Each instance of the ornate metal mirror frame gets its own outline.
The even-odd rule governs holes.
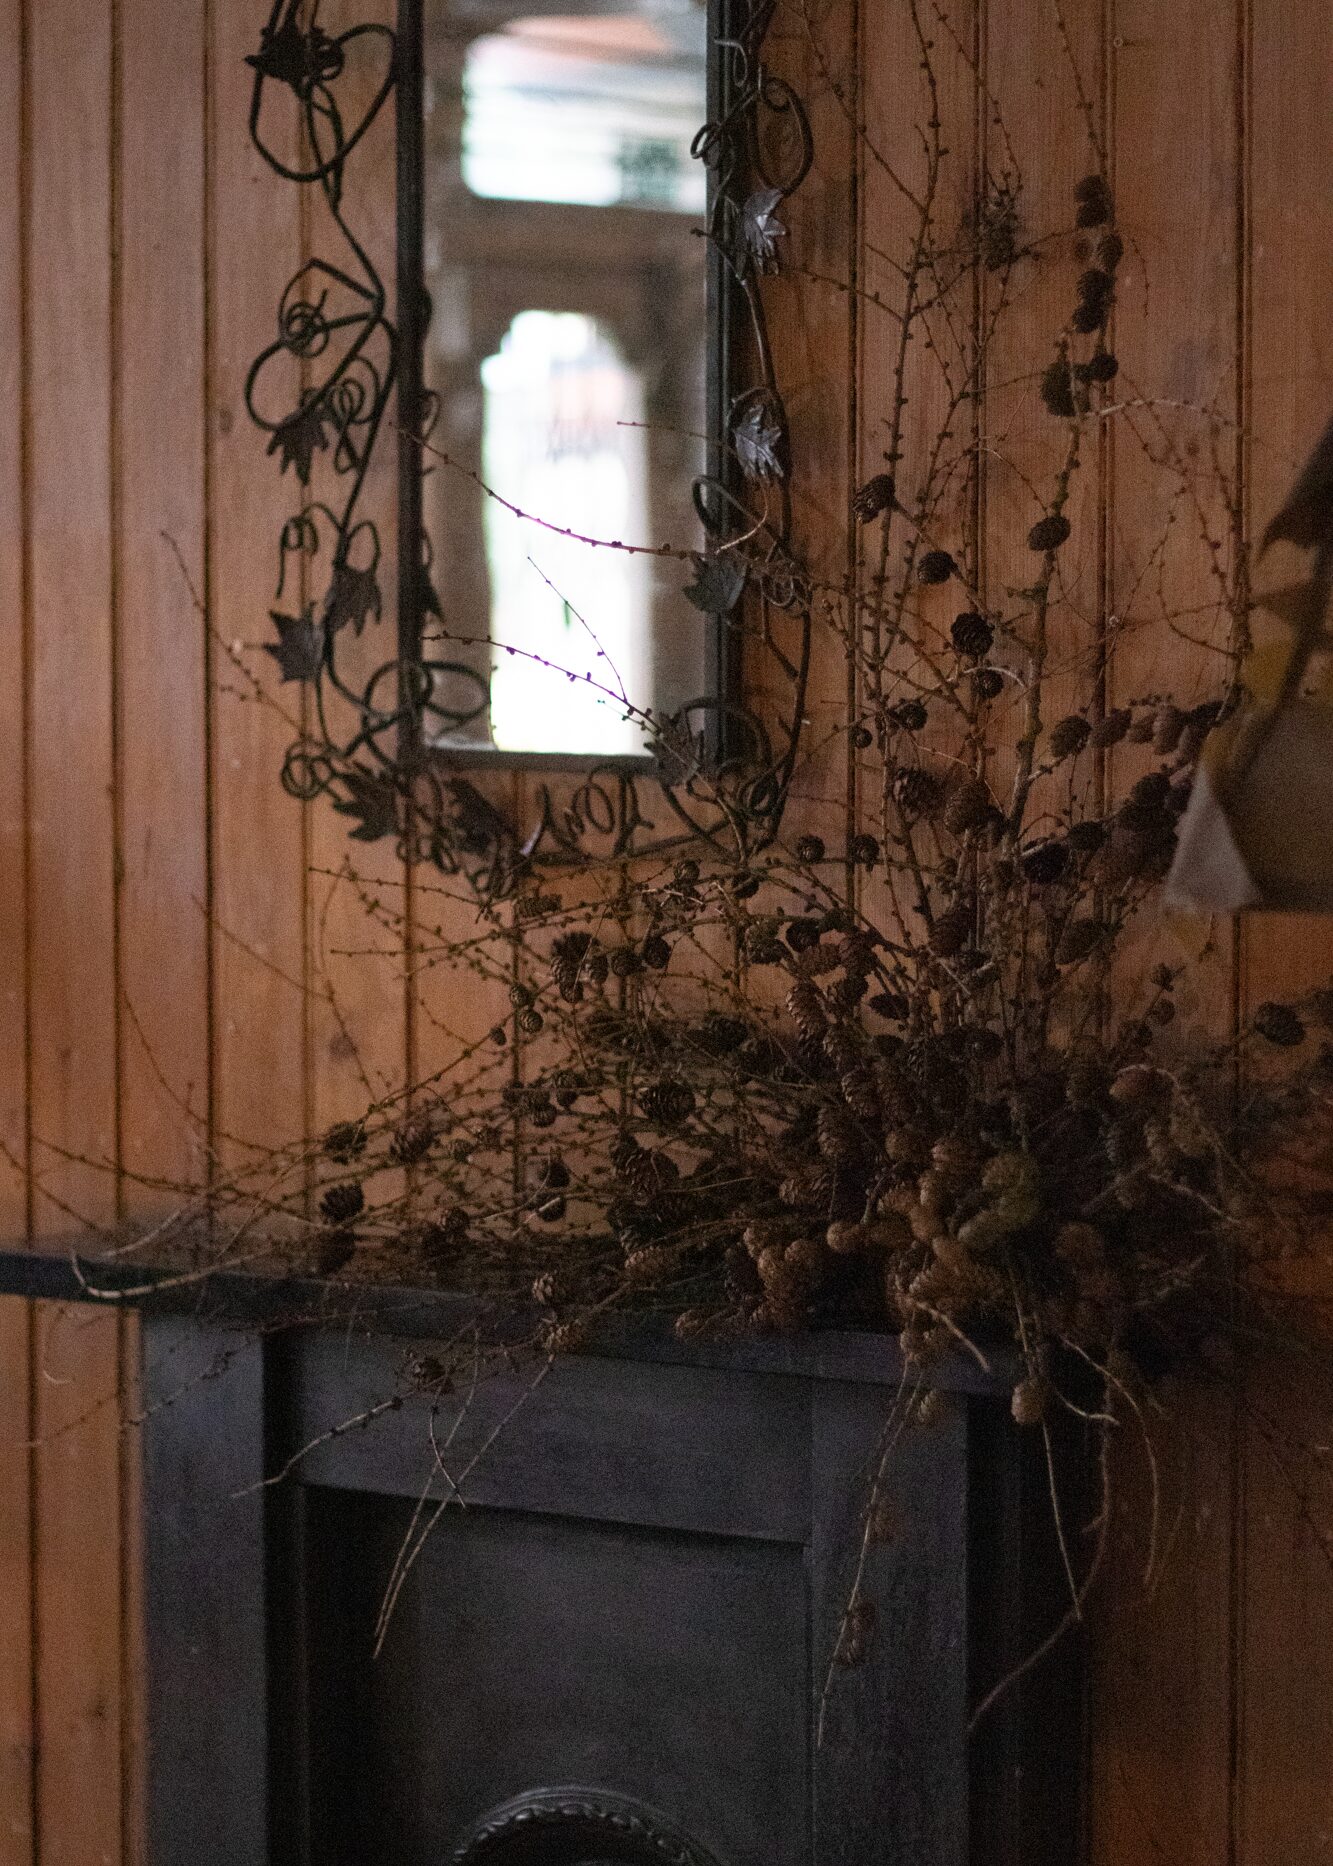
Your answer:
[[[708,115],[692,146],[706,170],[708,472],[694,481],[693,500],[705,542],[678,567],[690,602],[710,619],[710,690],[666,718],[643,713],[645,756],[593,760],[437,749],[440,727],[468,710],[454,696],[478,675],[450,651],[436,592],[450,565],[431,565],[422,524],[422,475],[430,469],[434,408],[424,388],[422,0],[399,0],[395,27],[374,20],[331,35],[319,23],[320,0],[274,0],[252,64],[251,140],[267,164],[291,183],[319,191],[344,248],[334,256],[309,252],[281,295],[276,332],[247,375],[246,404],[283,473],[292,468],[301,499],[282,525],[270,656],[303,694],[303,729],[287,751],[281,782],[296,799],[328,798],[360,842],[392,839],[405,859],[430,862],[491,898],[511,893],[542,864],[612,859],[699,839],[741,865],[775,835],[795,766],[810,651],[811,592],[792,555],[788,422],[769,342],[762,279],[781,264],[782,205],[808,174],[812,153],[807,117],[793,88],[765,64],[765,41],[776,0],[709,0]],[[398,131],[396,306],[357,229],[355,158],[395,92]],[[359,638],[387,621],[381,585],[382,541],[392,529],[400,541],[395,644],[367,676]],[[371,460],[397,429],[397,517],[368,510]],[[495,772],[514,761],[534,769],[527,818],[513,821]],[[742,684],[767,696],[763,719],[742,702]]]

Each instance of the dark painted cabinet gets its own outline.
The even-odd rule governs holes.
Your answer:
[[[151,1866],[447,1866],[575,1866],[638,1861],[679,1866],[964,1866],[980,1861],[1064,1866],[1076,1856],[1079,1655],[1072,1644],[1025,1678],[968,1743],[968,1706],[1058,1619],[1065,1603],[1052,1557],[1044,1460],[981,1384],[962,1377],[930,1429],[903,1434],[890,1464],[891,1534],[870,1546],[863,1583],[876,1615],[860,1664],[829,1667],[861,1549],[863,1508],[896,1386],[891,1348],[869,1339],[690,1356],[679,1350],[558,1362],[535,1388],[532,1369],[483,1382],[470,1398],[410,1399],[362,1427],[322,1436],[392,1392],[405,1349],[388,1337],[334,1326],[263,1337],[172,1314],[146,1316],[146,1380],[159,1399],[146,1440]],[[410,1559],[377,1654],[381,1604]],[[283,1483],[261,1483],[314,1440]],[[418,1548],[419,1531],[445,1495],[451,1498]]]

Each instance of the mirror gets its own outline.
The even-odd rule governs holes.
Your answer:
[[[631,759],[644,755],[642,708],[666,716],[709,691],[710,621],[681,593],[690,576],[678,556],[615,546],[700,548],[692,482],[706,469],[708,331],[704,167],[690,148],[707,115],[707,0],[421,0],[419,251],[427,308],[418,337],[419,367],[431,423],[418,496],[430,590],[420,622],[425,664],[442,668],[425,711],[427,739],[442,752]]]

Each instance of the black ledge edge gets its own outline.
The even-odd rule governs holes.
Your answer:
[[[438,1342],[454,1336],[473,1321],[484,1321],[499,1340],[511,1332],[516,1344],[531,1334],[533,1314],[458,1292],[291,1275],[260,1268],[185,1273],[89,1255],[85,1238],[35,1242],[11,1239],[0,1243],[0,1296],[130,1307],[149,1313],[195,1314],[209,1325],[256,1331],[338,1327],[410,1342]],[[903,1357],[893,1336],[870,1330],[811,1330],[808,1334],[722,1342],[681,1341],[661,1317],[624,1316],[603,1321],[582,1355],[876,1385],[898,1385],[903,1377]],[[941,1390],[990,1397],[1007,1396],[1017,1375],[1014,1351],[1005,1347],[987,1355],[989,1371],[961,1348],[931,1369],[928,1385]]]

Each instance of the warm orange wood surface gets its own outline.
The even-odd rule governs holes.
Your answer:
[[[306,1133],[357,1104],[442,1061],[446,1045],[509,1013],[412,958],[464,912],[376,851],[367,862],[390,922],[369,925],[352,889],[330,879],[347,852],[341,824],[278,789],[286,727],[240,693],[225,644],[262,640],[276,572],[276,529],[293,502],[246,420],[241,387],[320,211],[263,168],[246,140],[250,52],[268,8],[261,0],[0,0],[0,655],[0,1224],[11,1233],[161,1208],[154,1180],[223,1173],[255,1143]],[[1333,1384],[1314,1372],[1257,1377],[1254,1417],[1182,1394],[1162,1447],[1167,1551],[1150,1598],[1143,1590],[1142,1459],[1126,1454],[1114,1552],[1093,1631],[1085,1866],[1303,1866],[1333,1859],[1333,1489],[1325,1469]],[[1258,526],[1333,406],[1333,9],[1319,0],[1062,0],[1097,133],[1105,138],[1129,247],[1115,332],[1127,386],[1212,404],[1251,434],[1234,452]],[[134,1435],[119,1424],[134,1342],[117,1318],[0,1304],[0,1866],[129,1866],[136,1856]],[[879,150],[908,170],[917,159],[910,0],[782,0],[772,58],[808,97],[820,155],[815,174],[786,210],[795,275],[771,285],[772,334],[794,426],[798,536],[830,578],[850,570],[843,514],[852,487],[881,464],[895,330],[876,310],[902,199],[849,127],[862,116]],[[1001,95],[1035,222],[1050,223],[1089,162],[1053,0],[953,0],[946,29],[932,0],[918,0],[937,40],[951,187],[963,211],[984,145],[996,161],[987,90]],[[1153,544],[1168,490],[1122,473],[1111,446],[1085,464],[1077,494],[1079,608],[1091,647],[1063,643],[1072,681],[1083,677]],[[1259,920],[1219,934],[1201,999],[1220,1023],[1333,968],[1329,922]],[[1066,287],[1038,274],[988,372],[982,431],[1027,474],[1049,470],[1050,437],[1024,375],[1042,366]],[[940,521],[993,591],[1010,581],[1023,480],[995,458],[974,500]],[[1198,652],[1150,627],[1122,639],[1107,671],[1111,697],[1196,682]],[[365,145],[356,181],[372,251],[392,271],[392,114]],[[851,819],[851,775],[841,749],[814,762],[796,807],[806,821]],[[849,703],[844,664],[826,653],[811,684],[815,740]],[[1198,533],[1174,539],[1163,574],[1174,596],[1208,582]],[[915,440],[931,428],[931,368],[912,355],[904,484]],[[326,21],[391,15],[391,0],[326,0]],[[337,953],[397,940],[401,956],[372,969]],[[395,450],[389,434],[371,496],[384,519]],[[216,631],[210,640],[176,552]]]

